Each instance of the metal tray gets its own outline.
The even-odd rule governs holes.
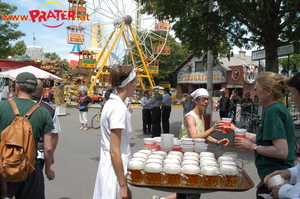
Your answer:
[[[220,191],[245,191],[250,189],[254,187],[254,183],[244,169],[241,173],[243,178],[241,183],[236,187],[232,188],[219,187],[213,188],[207,188],[199,186],[199,187],[176,186],[169,186],[155,185],[151,185],[135,183],[127,182],[130,184],[137,187],[145,188],[149,188],[161,191],[171,192],[180,193],[202,193]]]

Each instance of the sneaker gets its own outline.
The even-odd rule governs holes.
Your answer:
[[[88,128],[86,127],[81,130],[88,130]]]
[[[80,130],[83,130],[84,128],[85,127],[80,127]]]

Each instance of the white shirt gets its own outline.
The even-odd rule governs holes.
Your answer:
[[[123,164],[124,171],[124,175],[126,174],[128,161],[129,161],[131,157],[130,144],[132,128],[131,115],[126,106],[119,96],[111,94],[109,99],[104,106],[101,116],[101,130],[100,128],[101,136],[101,141],[100,158],[96,180],[94,190],[93,199],[121,199],[119,184],[112,164],[110,152],[109,153],[110,145],[110,139],[111,129],[123,129],[121,137],[120,151]]]

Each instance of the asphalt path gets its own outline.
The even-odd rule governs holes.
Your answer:
[[[57,177],[52,181],[48,181],[45,177],[46,199],[91,199],[93,194],[94,185],[99,161],[100,147],[100,129],[92,129],[90,123],[91,119],[97,112],[100,108],[90,108],[88,113],[89,123],[89,130],[84,131],[79,129],[81,125],[79,122],[78,110],[74,108],[67,108],[67,116],[58,116],[61,124],[62,131],[59,135],[59,142],[55,154],[55,163],[52,167]],[[255,187],[258,184],[259,180],[254,163],[254,156],[253,152],[242,149],[235,148],[232,142],[226,147],[219,147],[214,144],[209,144],[208,150],[220,156],[225,152],[233,151],[238,153],[240,158],[245,162],[245,170],[252,180],[255,186],[250,190],[239,192],[220,191],[209,193],[203,193],[201,199],[213,199],[217,198],[228,199],[251,199],[255,198]],[[142,109],[138,107],[133,107],[132,119],[133,129],[132,139],[130,144],[132,153],[133,153],[143,148],[143,138],[151,136],[142,135]],[[132,187],[133,199],[152,199],[152,195],[166,196],[171,193],[159,191],[148,188]],[[176,137],[178,137],[182,118],[182,108],[172,108],[170,120],[170,131]],[[211,135],[219,139],[226,137],[233,141],[233,134],[224,134],[219,132],[215,132]],[[212,118],[213,123],[219,119],[218,112],[213,112]]]

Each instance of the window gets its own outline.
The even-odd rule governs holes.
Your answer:
[[[197,61],[199,62],[195,62],[195,72],[200,71],[204,71],[204,62],[202,61]]]

